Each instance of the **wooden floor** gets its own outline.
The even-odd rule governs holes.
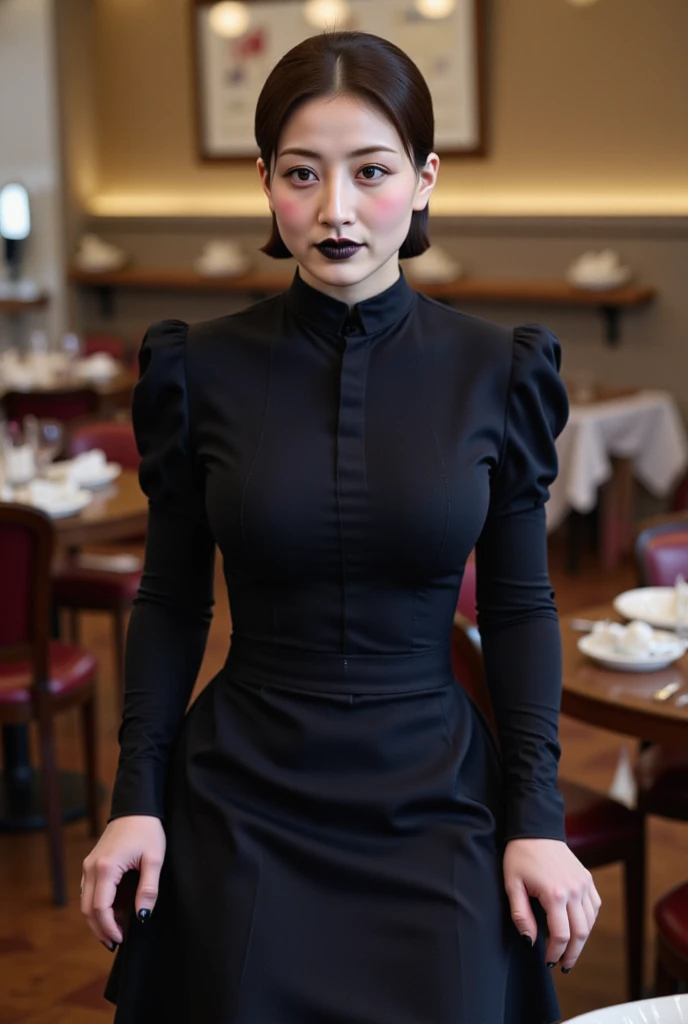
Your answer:
[[[112,956],[93,938],[79,915],[78,894],[81,861],[92,845],[82,821],[65,828],[68,871],[69,903],[65,909],[54,909],[50,904],[44,834],[0,835],[0,1024],[104,1024],[112,1019],[112,1009],[102,998],[102,990]],[[596,871],[596,881],[604,902],[597,926],[577,967],[567,978],[557,972],[556,980],[565,1019],[588,1010],[624,1000],[623,929],[620,898],[620,871],[616,866]],[[606,791],[610,783],[625,739],[563,719],[561,731],[563,750],[562,773]],[[112,779],[116,760],[116,697],[113,684],[109,623],[102,615],[84,616],[83,641],[101,660],[99,717],[101,742],[100,763],[101,776],[107,783]],[[635,582],[630,564],[613,573],[598,571],[591,556],[576,579],[564,575],[562,551],[555,544],[551,554],[552,577],[560,610],[565,612],[606,599]],[[656,820],[650,826],[649,905],[666,889],[688,876],[688,826]],[[223,583],[218,573],[216,614],[199,684],[203,685],[221,665],[226,655],[229,618]],[[80,767],[77,722],[66,716],[60,731],[60,752],[62,767]],[[651,976],[651,927],[647,947],[647,981]]]

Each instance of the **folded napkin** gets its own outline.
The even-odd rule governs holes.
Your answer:
[[[619,623],[605,621],[596,623],[591,634],[591,640],[595,650],[601,654],[613,654],[636,657],[640,660],[674,653],[678,639],[674,635],[655,631],[645,622],[634,620],[625,626]]]
[[[56,463],[51,468],[49,474],[51,480],[77,487],[81,484],[101,479],[106,471],[108,465],[106,455],[103,450],[96,448],[80,454],[72,459]]]

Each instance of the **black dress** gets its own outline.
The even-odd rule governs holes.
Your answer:
[[[150,328],[142,346],[133,413],[142,459],[140,481],[151,502],[144,572],[128,633],[125,706],[112,816],[144,814],[163,817],[168,843],[158,903],[148,925],[132,920],[115,961],[106,995],[118,1004],[116,1024],[545,1024],[559,1018],[551,976],[544,963],[543,915],[536,949],[528,949],[511,922],[502,877],[503,844],[514,837],[564,838],[562,803],[556,787],[561,666],[558,622],[547,572],[544,503],[557,467],[554,440],[568,414],[556,338],[538,325],[509,330],[451,309],[414,292],[404,279],[353,309],[307,285],[297,274],[286,292],[235,314],[195,326],[168,320]],[[452,678],[448,641],[465,560],[476,547],[479,611],[487,672],[502,741],[499,753],[479,712]],[[203,655],[211,612],[215,543],[223,554],[234,632],[226,664],[183,716]]]

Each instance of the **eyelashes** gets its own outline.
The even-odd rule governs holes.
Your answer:
[[[297,185],[306,185],[311,184],[315,179],[315,173],[310,168],[302,167],[296,167],[286,172],[283,177],[290,179]],[[364,177],[363,181],[376,182],[383,180],[390,173],[385,168],[378,165],[365,165],[359,172],[360,175],[367,171],[375,171],[380,173],[380,177]],[[301,174],[313,175],[313,178],[296,177]]]

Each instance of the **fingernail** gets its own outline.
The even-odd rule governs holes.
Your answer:
[[[102,945],[104,945],[106,949],[111,952],[114,952],[117,947],[117,944],[113,942],[110,944],[104,941],[105,940],[100,940]]]
[[[562,967],[561,970],[563,974],[568,974],[573,969],[570,967]]]
[[[138,911],[137,917],[139,921],[143,924],[150,918],[151,912],[148,908],[143,908]]]
[[[533,946],[533,941],[531,937],[528,933],[521,933],[521,938],[525,944],[527,944],[531,949]]]
[[[551,969],[555,967],[556,966],[556,962],[547,962],[546,966]]]

